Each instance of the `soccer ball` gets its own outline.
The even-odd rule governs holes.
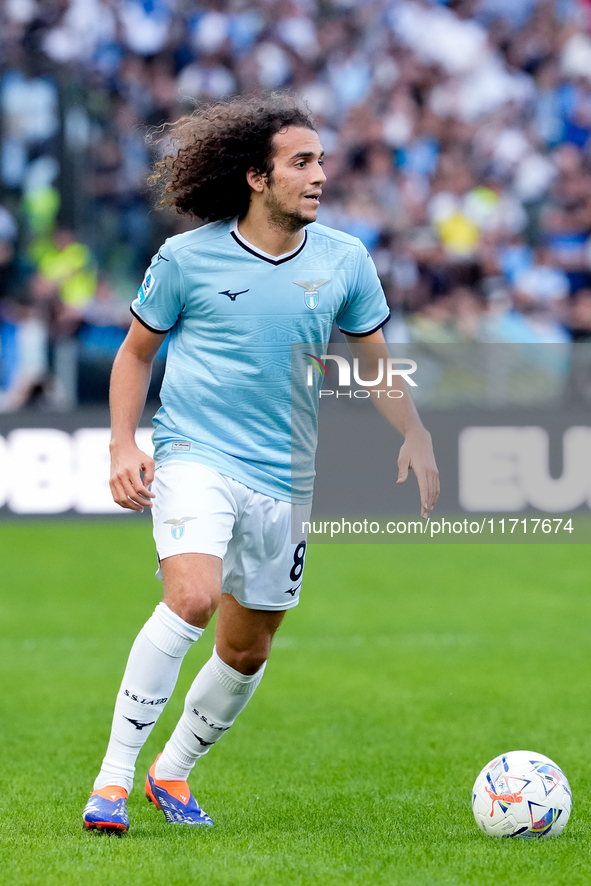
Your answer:
[[[568,780],[560,768],[546,756],[528,751],[514,751],[495,757],[478,775],[472,791],[472,807],[475,821],[485,834],[500,837],[538,838],[558,835],[566,826],[571,812],[572,796]]]

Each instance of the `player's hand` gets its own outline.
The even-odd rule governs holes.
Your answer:
[[[419,428],[408,433],[400,450],[398,461],[399,473],[397,483],[402,484],[407,480],[409,468],[413,470],[417,478],[419,488],[421,505],[421,518],[427,518],[434,507],[439,495],[440,488],[439,481],[439,475],[434,456],[430,434],[423,428]]]
[[[134,445],[123,450],[111,444],[111,466],[110,487],[114,501],[122,507],[142,512],[145,507],[152,507],[153,492],[148,489],[154,478],[155,460]]]

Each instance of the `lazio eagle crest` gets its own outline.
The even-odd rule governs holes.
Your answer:
[[[165,524],[172,524],[171,531],[172,536],[176,541],[183,537],[185,530],[185,523],[197,518],[191,516],[187,516],[179,519],[172,518],[164,521]]]
[[[303,287],[305,290],[305,303],[308,308],[314,310],[318,305],[319,301],[318,288],[328,282],[330,280],[318,280],[311,283],[304,281],[292,281],[297,285]]]

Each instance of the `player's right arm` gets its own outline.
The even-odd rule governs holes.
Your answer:
[[[147,487],[153,482],[155,461],[140,449],[135,442],[135,434],[145,403],[151,375],[153,361],[167,333],[157,333],[149,330],[134,318],[128,334],[115,359],[111,376],[110,395],[111,421],[111,440],[110,444],[111,464],[110,487],[114,499],[121,507],[143,512],[144,507],[151,507],[154,495]]]

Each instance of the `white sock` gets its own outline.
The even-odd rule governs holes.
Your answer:
[[[187,695],[183,714],[155,767],[155,775],[158,780],[186,780],[197,759],[207,753],[212,745],[216,743],[230,727],[249,701],[262,678],[266,663],[253,675],[243,675],[222,661],[215,648],[212,657],[199,672]]]
[[[203,632],[202,628],[195,627],[187,623],[161,602],[140,632],[133,645],[116,702],[110,739],[101,770],[94,784],[94,790],[113,784],[124,787],[129,793],[132,789],[136,759],[175,687],[184,655]]]

